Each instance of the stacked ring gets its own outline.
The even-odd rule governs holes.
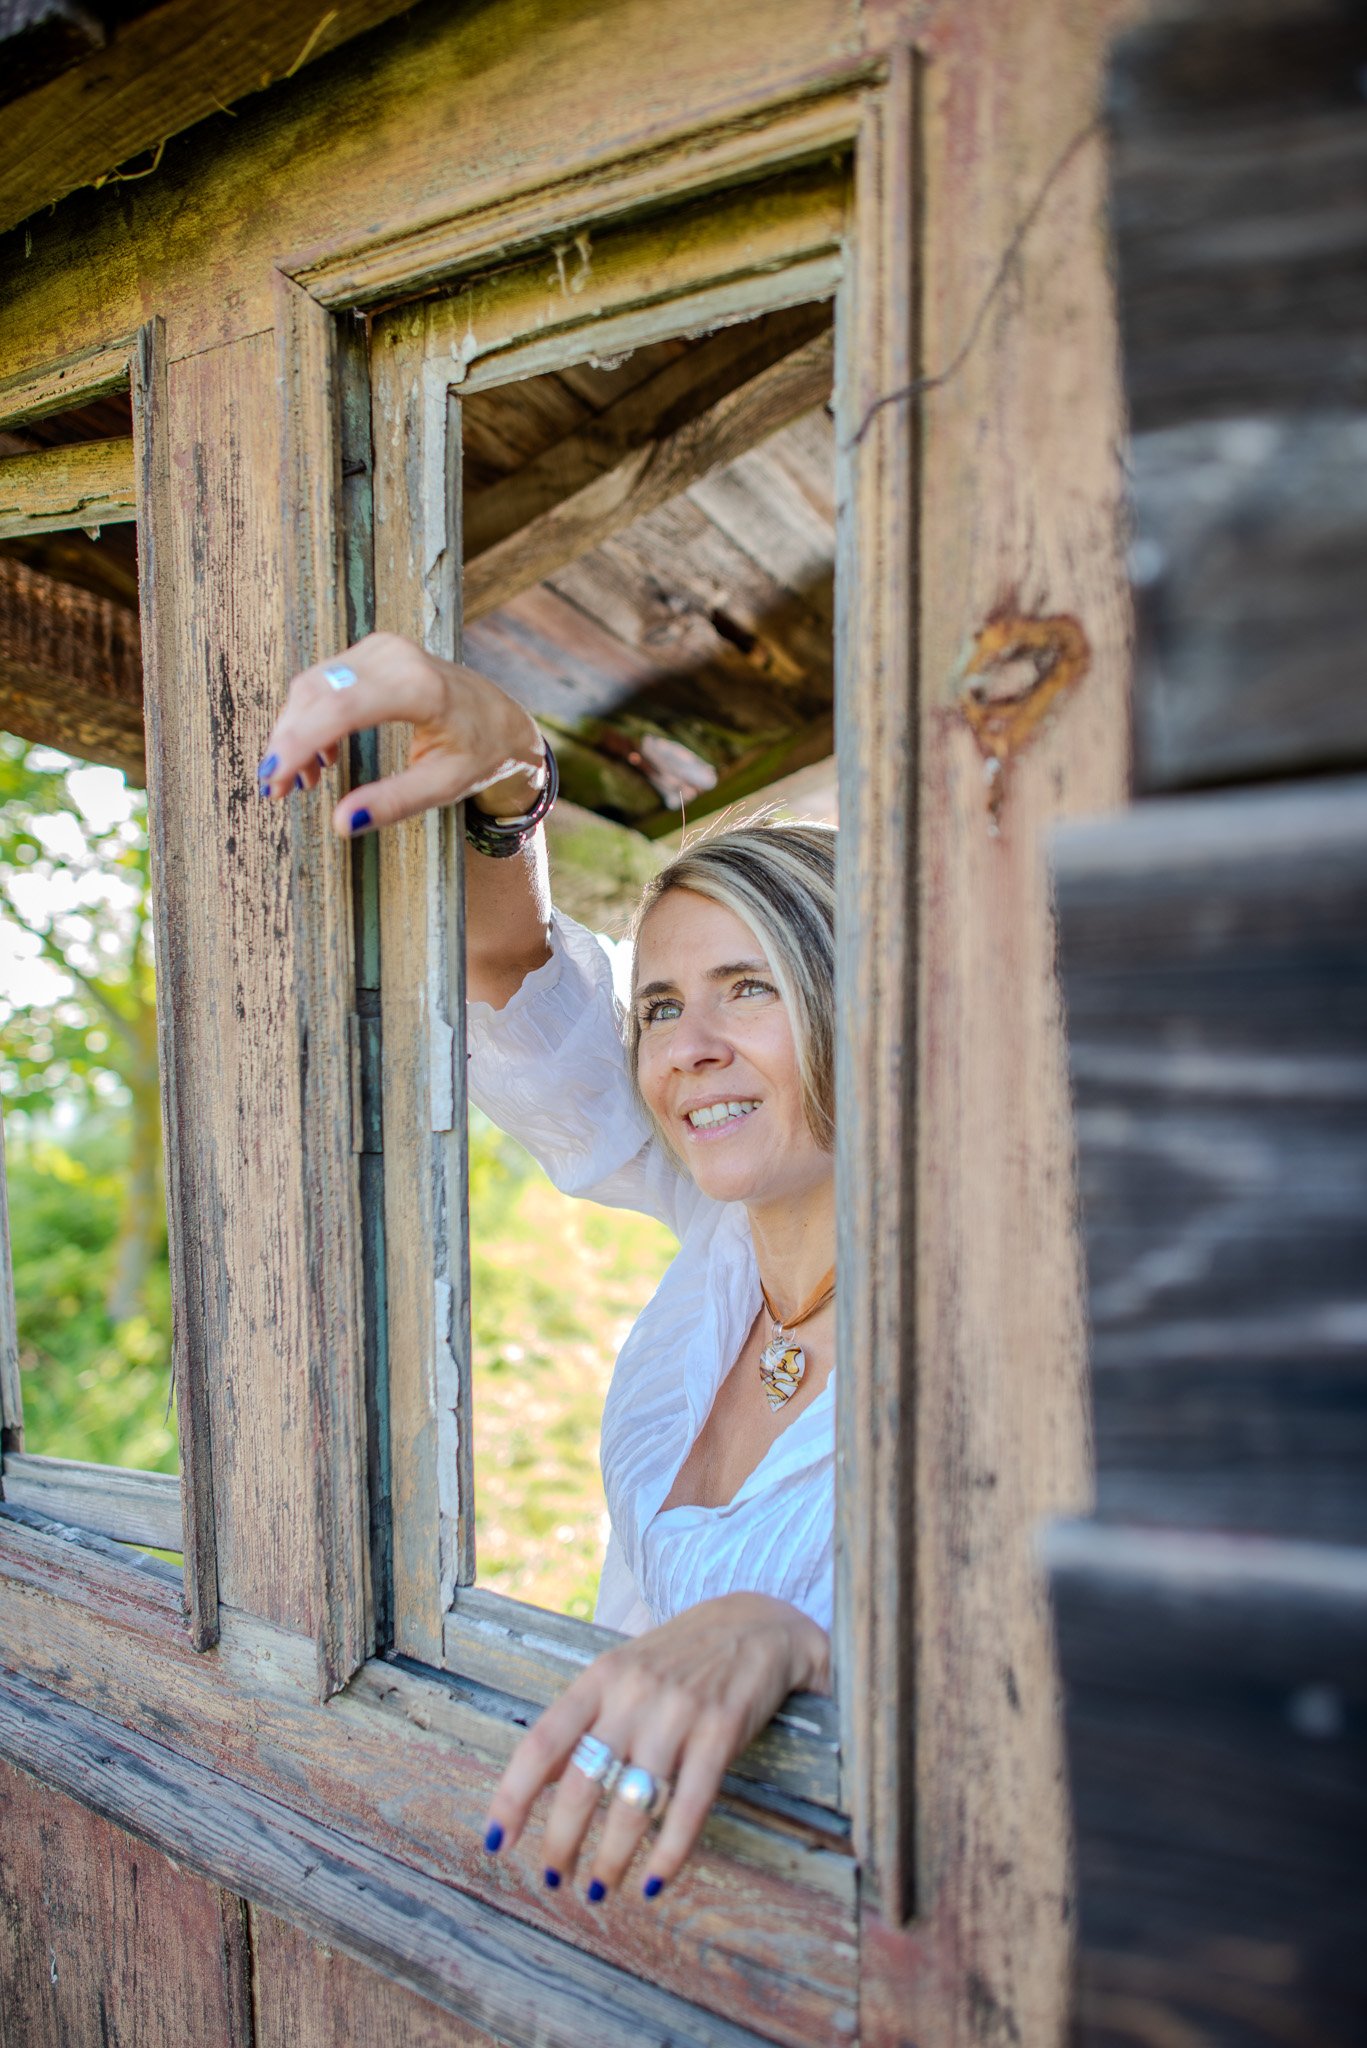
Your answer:
[[[570,1762],[590,1781],[600,1785],[604,1792],[611,1793],[622,1773],[624,1767],[605,1742],[589,1733],[580,1737],[571,1755]]]
[[[346,664],[340,662],[331,664],[323,668],[323,676],[334,691],[342,691],[355,685],[358,680],[356,672]]]

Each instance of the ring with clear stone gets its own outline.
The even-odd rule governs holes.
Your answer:
[[[336,663],[324,667],[322,671],[324,678],[335,691],[342,691],[353,686],[359,681],[356,672],[346,664]]]
[[[569,1761],[592,1782],[599,1784],[605,1792],[611,1792],[624,1768],[606,1743],[591,1734],[585,1734],[578,1740]]]
[[[668,1804],[670,1787],[641,1765],[632,1765],[622,1772],[616,1783],[614,1796],[625,1805],[649,1819],[658,1819]]]

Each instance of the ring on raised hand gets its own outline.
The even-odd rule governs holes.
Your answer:
[[[354,686],[358,680],[356,672],[346,664],[336,663],[324,667],[322,672],[325,679],[334,690],[341,691]]]
[[[569,1761],[587,1778],[610,1793],[622,1772],[622,1765],[606,1743],[591,1734],[585,1734],[578,1740]]]
[[[663,1813],[670,1796],[670,1787],[642,1766],[633,1765],[623,1770],[617,1781],[614,1796],[627,1806],[651,1819],[656,1819]]]

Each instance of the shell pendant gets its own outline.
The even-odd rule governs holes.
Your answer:
[[[774,1335],[761,1353],[759,1367],[761,1381],[772,1412],[776,1411],[790,1399],[800,1385],[806,1370],[806,1359],[802,1347],[788,1338],[780,1326],[775,1325]]]

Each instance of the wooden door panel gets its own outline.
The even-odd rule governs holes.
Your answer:
[[[445,2011],[340,1952],[325,1947],[277,1916],[255,1907],[250,1915],[256,2048],[389,2048],[401,2042],[405,2048],[494,2048],[499,2038]]]
[[[97,1815],[5,1763],[0,1767],[0,2032],[6,2048],[83,2048],[96,2040],[112,2048],[251,2048],[250,1985],[245,1906],[231,1894],[191,1874]]]

